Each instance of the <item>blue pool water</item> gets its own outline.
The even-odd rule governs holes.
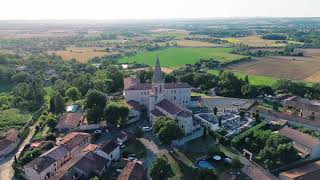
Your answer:
[[[197,164],[200,168],[209,169],[214,169],[214,166],[206,160],[199,160],[197,163]]]

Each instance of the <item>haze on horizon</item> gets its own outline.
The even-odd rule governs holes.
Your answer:
[[[115,19],[158,19],[181,18],[200,18],[235,17],[320,17],[320,13],[319,9],[320,5],[320,0],[231,0],[2,0],[1,5],[0,20],[36,20],[51,19],[55,20],[72,19],[98,19],[102,20]]]

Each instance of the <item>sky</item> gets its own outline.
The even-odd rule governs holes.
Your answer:
[[[320,0],[1,0],[0,5],[0,20],[41,20],[80,19],[88,20],[93,19],[101,20],[116,19],[159,19],[182,18],[206,18],[229,17],[320,17]]]

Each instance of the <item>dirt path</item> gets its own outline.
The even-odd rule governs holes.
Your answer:
[[[31,126],[33,127],[30,127],[30,131],[28,135],[20,145],[17,151],[13,154],[8,157],[0,162],[0,180],[10,180],[14,179],[14,170],[12,167],[14,160],[14,156],[19,157],[25,145],[29,143],[31,139],[35,132],[35,126]]]

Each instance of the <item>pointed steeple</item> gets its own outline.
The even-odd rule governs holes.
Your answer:
[[[163,83],[164,81],[164,75],[162,71],[161,70],[160,61],[158,55],[157,58],[154,71],[153,79],[153,83]]]

